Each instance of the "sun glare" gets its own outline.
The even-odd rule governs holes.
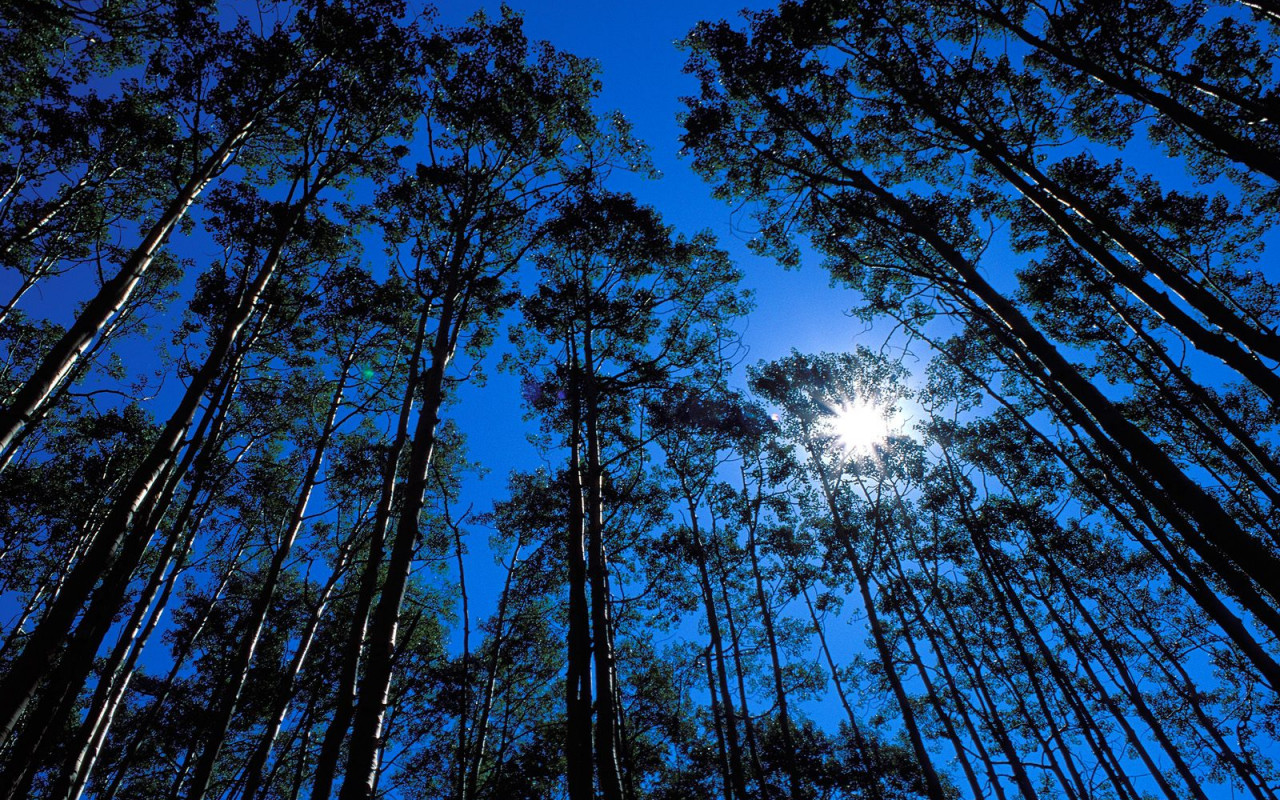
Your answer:
[[[832,432],[846,453],[854,454],[870,452],[873,446],[887,439],[892,430],[893,421],[884,408],[860,400],[842,404],[831,418],[829,424]]]

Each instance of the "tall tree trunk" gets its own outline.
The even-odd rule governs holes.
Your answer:
[[[31,218],[19,223],[0,240],[0,256],[8,255],[18,245],[35,239],[81,195],[99,188],[124,168],[118,165],[94,178],[94,170],[106,166],[104,157],[96,163],[89,163],[81,178],[59,190],[57,196],[47,201]],[[34,282],[30,275],[24,275],[23,292]],[[2,198],[8,195],[0,195],[0,207],[4,206]],[[5,307],[6,314],[12,307],[12,303]],[[7,217],[8,208],[0,216]],[[18,188],[12,183],[10,188]],[[0,315],[1,322],[4,315]]]
[[[997,136],[985,130],[982,136],[910,87],[898,82],[890,71],[883,74],[942,128],[971,148],[1042,213],[1061,236],[1074,243],[1115,280],[1193,343],[1197,348],[1220,359],[1254,383],[1276,402],[1280,402],[1280,378],[1256,357],[1280,358],[1280,336],[1271,330],[1261,330],[1238,316],[1225,302],[1164,259],[1139,238],[1085,198],[1044,174],[1032,160],[1015,155]],[[1208,321],[1254,352],[1247,352],[1220,333],[1205,328],[1159,290],[1147,284],[1138,270],[1122,262],[1100,241],[1080,226],[1079,220],[1090,225],[1205,316]],[[917,72],[915,81],[927,80]]]
[[[1129,310],[1103,289],[1108,305],[1151,353],[1183,392],[1208,414],[1208,420],[1188,409],[1186,415],[1196,429],[1227,458],[1274,504],[1280,504],[1280,491],[1275,486],[1280,483],[1280,465],[1222,406],[1204,387],[1192,380],[1182,365],[1175,361],[1151,333],[1145,330]],[[1138,357],[1135,348],[1125,347],[1131,360],[1166,397],[1171,406],[1186,408],[1186,401],[1161,379],[1155,368]],[[1239,448],[1233,447],[1220,431],[1225,431],[1235,440]]]
[[[154,532],[146,523],[155,513],[157,496],[176,467],[176,460],[201,401],[227,369],[240,334],[257,312],[261,297],[279,267],[285,245],[316,192],[318,185],[291,208],[258,272],[227,319],[202,367],[197,371],[178,406],[113,508],[85,557],[69,573],[65,587],[10,668],[0,688],[0,747],[9,740],[44,675],[49,675],[56,660],[60,666],[49,682],[51,692],[75,694],[85,682],[94,654],[105,635]],[[89,605],[72,638],[71,633],[76,616],[88,600]],[[13,785],[0,786],[0,797],[10,797]],[[95,591],[104,565],[110,565],[100,587]],[[67,654],[59,660],[59,651]]]
[[[746,547],[750,560],[755,587],[755,594],[769,649],[774,691],[778,712],[783,746],[785,753],[789,797],[793,800],[800,800],[800,784],[797,772],[798,760],[783,677],[782,666],[772,612],[764,586],[756,545],[757,524],[749,524]]]
[[[146,737],[146,732],[151,730],[173,691],[180,674],[186,665],[187,659],[194,650],[207,624],[214,615],[218,603],[232,578],[241,569],[240,558],[248,543],[242,538],[237,546],[211,595],[210,603],[194,626],[189,639],[181,649],[173,655],[171,667],[162,684],[163,690],[140,716],[138,723],[124,747],[121,757],[113,766],[113,777],[100,796],[100,800],[114,800],[120,789],[136,756]],[[202,512],[197,518],[204,518]]]
[[[338,414],[344,395],[349,371],[356,354],[354,347],[341,362],[337,379],[319,435],[296,498],[248,617],[248,623],[230,665],[228,679],[215,694],[206,729],[212,735],[202,748],[187,791],[187,800],[203,800],[213,774],[215,764],[238,706],[269,611],[294,543],[302,527],[313,491],[319,479],[325,453],[337,426]]]
[[[50,797],[77,800],[86,785],[142,651],[165,608],[178,575],[183,569],[203,514],[195,515],[197,501],[211,478],[212,462],[223,442],[222,431],[239,382],[240,371],[237,365],[215,391],[179,467],[169,481],[148,525],[157,529],[161,521],[161,509],[167,508],[180,483],[179,477],[191,471],[192,477],[186,498],[172,525],[150,580],[135,605],[135,609],[101,675],[70,761],[55,784]],[[141,632],[143,613],[150,607],[157,592],[161,595]],[[70,708],[54,712],[61,716],[69,714]]]
[[[969,379],[982,386],[989,396],[1013,413],[1027,433],[1048,448],[1072,477],[1108,513],[1115,524],[1136,541],[1164,568],[1166,572],[1229,637],[1272,688],[1280,686],[1280,666],[1242,621],[1201,577],[1201,571],[1170,538],[1165,525],[1155,519],[1148,505],[1097,456],[1080,442],[1086,461],[1110,486],[1109,490],[1083,469],[1078,456],[1073,456],[1025,417],[985,379],[971,370],[962,360],[951,355],[948,349],[929,337],[917,327],[907,323],[906,327],[915,335],[930,343]],[[1256,601],[1245,605],[1272,631],[1280,632],[1280,620],[1275,619],[1275,610],[1254,594]],[[1243,586],[1239,590],[1247,591],[1251,587]]]
[[[998,574],[985,541],[985,535],[966,510],[962,510],[962,518],[980,559],[992,602],[999,612],[1018,651],[1028,677],[1034,672],[1036,662],[1024,646],[1022,639],[1024,634],[1033,641],[1051,677],[1058,687],[1061,696],[1073,713],[1083,734],[1115,789],[1118,796],[1138,800],[1140,795],[1133,786],[1101,727],[1097,723],[1096,716],[1080,696],[1076,682],[1065,671],[1057,656],[1040,634],[1038,627],[1018,598],[1007,590]]]
[[[368,547],[368,558],[361,573],[355,608],[352,614],[336,688],[336,704],[329,718],[316,761],[316,771],[312,781],[311,800],[329,800],[343,743],[350,727],[357,696],[361,656],[364,651],[369,618],[377,593],[386,537],[388,533],[395,499],[401,458],[408,444],[413,405],[420,385],[419,366],[427,335],[428,311],[425,305],[419,316],[417,331],[407,365],[407,377],[398,415],[395,434],[386,454],[380,489]]]
[[[1224,129],[1173,98],[1135,79],[1124,76],[1091,59],[1077,55],[1069,49],[1055,44],[1035,34],[1000,11],[992,0],[979,0],[973,4],[975,11],[999,26],[1009,31],[1028,45],[1086,76],[1123,94],[1145,103],[1191,134],[1193,140],[1198,140],[1206,150],[1236,162],[1275,181],[1280,181],[1280,158],[1273,153]]]
[[[727,747],[729,772],[726,790],[732,789],[731,797],[748,798],[733,706],[728,679],[725,650],[708,567],[706,549],[702,540],[696,505],[691,497],[685,496],[687,501],[692,549],[698,571],[711,647],[709,658],[714,657],[717,682],[713,696],[718,692],[719,700],[717,707],[723,716],[724,724],[723,736]]]
[[[1087,627],[1114,667],[1131,705],[1172,761],[1190,794],[1198,800],[1208,800],[1198,778],[1183,758],[1181,752],[1170,739],[1162,724],[1147,703],[1124,658],[1120,655],[1110,637],[1106,634],[1074,590],[1069,580],[1047,552],[1042,555],[1045,563]],[[1076,631],[1060,614],[1052,598],[1036,596],[1076,652],[1081,664],[1086,664],[1090,650],[1081,640]],[[1033,581],[1024,578],[1023,585],[1030,592]]]
[[[1077,664],[1094,688],[1092,693],[1115,720],[1129,742],[1130,747],[1137,755],[1168,800],[1175,800],[1180,796],[1171,784],[1151,755],[1143,740],[1134,729],[1129,719],[1113,698],[1110,690],[1101,680],[1090,661],[1088,654],[1080,645],[1074,631],[1060,625],[1059,629],[1077,655]],[[995,571],[1000,569],[994,562],[994,554],[988,553],[988,569],[992,570],[992,579],[1000,584],[1000,590],[1010,601],[1025,625],[1029,626],[1032,622],[1021,597],[1015,596],[1016,588],[1012,586],[1007,575]],[[1188,788],[1200,800],[1205,800],[1196,783]],[[1057,614],[1049,609],[1051,619]]]
[[[738,696],[738,710],[742,723],[747,753],[750,760],[753,773],[761,787],[765,785],[765,772],[759,758],[759,752],[751,713],[747,688],[747,670],[742,657],[741,637],[738,629],[732,601],[729,590],[727,575],[728,571],[721,548],[717,546],[713,554],[717,567],[715,573],[718,579],[723,617],[729,632],[729,651],[732,661]]]
[[[837,695],[846,714],[849,728],[856,749],[860,756],[860,786],[871,800],[882,800],[880,762],[878,751],[866,738],[857,720],[844,688],[839,670],[830,651],[824,629],[808,594],[808,587],[801,585],[801,593],[804,598],[814,630],[818,637],[820,647],[836,690]]]
[[[969,699],[963,693],[947,660],[947,652],[941,645],[939,632],[934,624],[927,618],[918,598],[911,594],[916,625],[924,631],[929,645],[936,655],[938,668],[941,673],[955,709],[963,723],[967,734],[985,770],[988,781],[999,800],[1005,799],[1004,787],[996,772],[994,761],[969,713]],[[1024,800],[1034,800],[1036,796],[1022,760],[1014,747],[1002,722],[997,716],[992,725],[997,740],[1005,754],[1006,760],[1014,775],[1014,781]],[[1071,785],[1064,780],[1063,787],[1068,800],[1079,800]],[[962,764],[967,763],[968,757],[959,756]],[[977,791],[974,798],[980,798],[983,794]],[[1053,755],[1051,749],[1047,751],[1052,761]],[[937,596],[935,602],[946,602]],[[904,626],[912,625],[904,619]]]
[[[598,421],[600,399],[597,391],[594,355],[593,330],[589,322],[583,332],[583,356],[585,441],[587,460],[586,502],[588,543],[588,579],[591,590],[592,641],[596,697],[595,718],[596,763],[600,790],[605,800],[624,800],[625,792],[622,780],[620,720],[617,713],[619,698],[613,641],[612,602],[604,530],[603,469],[601,461],[601,434]]]
[[[357,533],[353,532],[351,539],[345,543],[313,609],[276,695],[278,699],[268,718],[267,726],[246,765],[243,787],[240,794],[241,800],[253,800],[262,792],[265,768],[276,740],[287,718],[297,690],[296,684],[308,657],[317,631],[327,609],[329,601],[337,584],[346,573],[350,557],[356,546]],[[310,700],[308,708],[314,703],[314,697]]]
[[[1148,661],[1159,668],[1168,683],[1192,711],[1210,749],[1220,760],[1229,764],[1256,800],[1277,800],[1278,795],[1248,757],[1227,742],[1219,728],[1219,723],[1210,717],[1203,705],[1201,687],[1181,663],[1182,654],[1176,653],[1127,596],[1121,595],[1120,600],[1128,605],[1137,624],[1145,630],[1149,639],[1144,640],[1121,619],[1115,621],[1144,652],[1148,653]]]
[[[388,704],[401,607],[407,588],[419,536],[419,516],[423,507],[444,392],[445,374],[454,353],[463,312],[458,305],[466,301],[454,289],[444,296],[429,355],[430,363],[423,377],[422,403],[414,433],[401,498],[401,507],[393,539],[386,577],[369,627],[368,660],[359,686],[353,721],[346,773],[339,794],[340,800],[368,800],[373,797],[378,779],[384,715]]]
[[[499,667],[506,638],[505,628],[511,589],[523,541],[517,532],[517,540],[507,569],[503,587],[499,597],[494,627],[492,649],[487,666],[481,707],[476,719],[476,730],[471,741],[471,752],[469,757],[464,795],[465,800],[474,800],[478,797],[480,772],[486,749]]]
[[[855,553],[850,552],[849,556],[882,670],[898,705],[908,737],[924,778],[926,791],[931,800],[945,800],[946,794],[924,743],[924,739],[915,715],[914,709],[896,669],[896,665],[887,635],[878,614],[868,578]]]
[[[969,645],[968,638],[971,634],[957,617],[945,592],[936,600],[950,633],[950,644],[945,645],[959,654],[962,667],[986,711],[986,726],[993,736],[1010,765],[1024,763],[993,694],[993,688],[983,674],[980,660]],[[1034,732],[1047,728],[1050,734],[1047,740],[1036,733],[1037,741],[1058,774],[1064,791],[1071,798],[1086,798],[1091,796],[1072,759],[1067,760],[1068,779],[1057,765],[1054,749],[1068,758],[1072,751],[1063,738],[1062,726],[1051,724],[1054,717],[1037,673],[1027,673],[1026,677],[1041,711],[1041,718],[1037,719],[1023,698],[1024,692],[1018,691],[1012,692],[1015,704],[1026,723],[1027,729]],[[947,641],[946,632],[939,631],[938,636],[943,642]],[[1022,658],[1025,652],[1019,648],[1020,665],[1027,663]],[[995,765],[988,762],[990,769]]]
[[[846,524],[837,496],[837,478],[818,468],[818,476],[822,495],[837,539],[853,572],[877,654],[885,678],[900,710],[906,732],[924,779],[926,792],[932,800],[945,800],[946,794],[926,747],[909,698],[898,674],[891,646],[879,616],[866,568],[855,546],[855,531]],[[874,516],[874,530],[868,533],[877,542],[881,534],[880,528],[885,524],[877,501]],[[810,454],[816,464],[821,464],[821,454],[812,448]]]
[[[465,800],[468,769],[469,735],[471,695],[471,617],[464,562],[464,551],[459,523],[449,518],[448,523],[452,529],[458,576],[458,585],[461,605],[462,641],[459,717],[457,725],[457,745],[453,768],[454,793],[457,800]]]
[[[721,784],[724,800],[735,800],[733,785],[735,780],[731,768],[725,734],[725,722],[723,710],[723,697],[717,688],[712,663],[713,646],[709,643],[702,653],[706,666],[707,689],[711,702],[711,714],[716,741],[721,778]]]
[[[241,352],[230,358],[231,364],[215,389],[192,439],[186,445],[182,459],[166,464],[132,522],[132,539],[139,549],[134,560],[122,560],[108,566],[104,580],[92,597],[89,606],[33,710],[27,716],[28,722],[10,750],[10,766],[0,778],[0,796],[16,798],[28,795],[35,768],[57,743],[53,737],[70,723],[80,691],[93,672],[93,657],[106,637],[116,612],[126,599],[130,582],[166,511],[181,480],[199,454],[209,455],[204,448],[217,446],[208,436],[219,432],[238,374]],[[128,648],[160,583],[157,578],[146,589],[122,635],[122,647],[116,655],[121,659],[127,656]],[[162,562],[170,560],[185,528],[176,525],[167,537],[161,557]],[[108,671],[99,699],[101,710],[108,701],[112,675]],[[102,539],[98,535],[83,558],[93,557],[93,549]],[[104,524],[104,531],[109,531],[114,508]],[[85,566],[82,560],[72,567],[71,575]],[[256,337],[256,331],[248,336],[251,343]]]
[[[1245,530],[1159,447],[1128,419],[1056,349],[1017,307],[986,281],[972,262],[946,238],[932,221],[922,218],[911,205],[835,155],[818,135],[797,121],[791,127],[842,175],[841,183],[866,194],[896,219],[881,222],[894,237],[908,232],[930,248],[954,275],[946,276],[931,259],[922,259],[917,268],[924,278],[940,281],[953,298],[974,312],[978,321],[1009,346],[1013,354],[1025,361],[1042,387],[1085,420],[1095,422],[1101,434],[1097,445],[1116,451],[1115,465],[1140,486],[1152,482],[1154,491],[1142,492],[1149,503],[1170,503],[1178,509],[1171,523],[1183,514],[1191,524],[1183,528],[1188,542],[1209,563],[1229,561],[1266,591],[1274,601],[1280,600],[1280,558]],[[786,120],[794,120],[793,114],[767,91],[755,90],[768,109]]]
[[[581,430],[582,399],[575,385],[571,390],[569,485],[569,514],[567,530],[568,615],[566,678],[566,740],[567,786],[570,800],[595,800],[592,735],[591,682],[591,649],[590,614],[587,596],[587,530]],[[570,341],[565,344],[570,349],[570,369],[576,372],[578,368],[576,342]]]
[[[233,129],[207,158],[174,197],[117,274],[103,285],[95,297],[86,304],[75,321],[47,354],[31,376],[0,411],[0,470],[9,459],[11,446],[23,427],[36,418],[49,398],[59,387],[74,367],[82,354],[114,316],[127,304],[164,243],[208,184],[227,167],[257,126],[257,116],[250,116],[237,128]]]
[[[982,788],[948,710],[937,690],[911,631],[912,626],[900,602],[893,602],[893,609],[899,621],[901,633],[910,653],[912,661],[924,687],[926,695],[953,748],[975,798],[983,796]],[[1027,800],[1036,800],[1037,796],[1026,777],[1024,766],[1016,760],[1011,763],[1019,789]],[[900,592],[894,592],[899,596],[912,594],[913,590],[902,575],[899,564],[899,579]],[[942,662],[942,654],[934,653],[937,660]]]

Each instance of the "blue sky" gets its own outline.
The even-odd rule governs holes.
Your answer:
[[[649,145],[653,164],[663,175],[655,181],[617,173],[614,188],[629,191],[661,212],[665,220],[686,235],[709,228],[745,274],[745,283],[756,295],[756,310],[739,324],[748,352],[735,377],[739,385],[745,384],[746,365],[782,356],[794,348],[804,352],[852,349],[866,326],[845,313],[857,300],[849,290],[830,288],[828,273],[813,260],[797,271],[786,271],[771,260],[751,253],[746,246],[752,224],[748,209],[736,210],[711,196],[711,186],[691,171],[689,161],[679,155],[681,96],[697,93],[697,80],[681,72],[687,55],[676,44],[699,20],[737,19],[742,0],[637,3],[578,0],[539,0],[508,4],[523,13],[529,38],[548,41],[559,49],[598,61],[603,88],[599,101],[600,112],[620,110],[633,125],[635,134]],[[486,363],[487,386],[465,389],[446,415],[456,421],[467,438],[469,455],[491,470],[482,481],[469,481],[459,510],[487,511],[493,500],[505,496],[507,474],[514,469],[531,469],[542,463],[525,436],[531,428],[517,423],[523,412],[517,378],[496,370],[498,348]],[[467,572],[473,594],[472,615],[490,613],[502,578],[484,544],[485,531],[472,527]],[[500,2],[446,2],[440,6],[439,23],[460,24],[480,8],[496,17]],[[866,345],[879,345],[884,336],[867,333]],[[557,466],[560,453],[551,452],[549,468]],[[756,1],[757,9],[772,5]]]
[[[599,111],[619,110],[632,122],[636,135],[649,145],[654,166],[663,174],[657,181],[617,173],[614,188],[629,191],[661,212],[665,220],[686,235],[709,228],[747,276],[745,284],[755,292],[757,309],[739,325],[749,350],[737,377],[742,381],[747,364],[784,355],[793,347],[802,351],[851,349],[864,325],[843,313],[856,302],[850,291],[830,288],[828,274],[814,262],[798,271],[785,271],[770,259],[757,257],[746,248],[752,224],[749,213],[711,198],[711,187],[691,171],[688,160],[680,156],[679,97],[697,92],[697,80],[681,71],[686,57],[676,44],[699,20],[737,18],[742,0],[638,3],[577,0],[536,0],[509,4],[524,15],[528,37],[548,41],[561,50],[598,61],[603,88]],[[534,457],[519,426],[485,424],[495,418],[512,419],[519,417],[519,393],[515,379],[488,369],[490,384],[449,411],[468,436],[473,457],[493,466],[485,491],[500,493],[507,468],[524,465],[511,462],[511,455],[520,450]],[[440,8],[439,22],[459,24],[480,9],[497,16],[501,3],[446,2]],[[486,458],[504,451],[508,458]]]
[[[686,57],[676,44],[699,20],[737,18],[742,0],[700,0],[641,3],[577,0],[516,1],[508,4],[523,13],[529,38],[547,40],[560,49],[598,61],[603,85],[599,110],[619,110],[633,123],[636,135],[649,145],[653,162],[663,176],[659,181],[618,176],[617,185],[657,208],[668,222],[686,234],[709,228],[747,274],[747,284],[757,292],[757,309],[744,329],[752,361],[784,355],[793,346],[801,350],[850,348],[861,325],[841,313],[855,301],[849,291],[829,289],[829,277],[816,263],[798,272],[785,272],[770,260],[755,256],[744,247],[752,224],[748,214],[711,198],[711,187],[691,171],[688,160],[680,157],[678,113],[682,108],[679,97],[696,93],[696,79],[681,72]],[[442,23],[460,22],[480,8],[497,15],[500,3],[443,2],[439,12]],[[753,7],[764,8],[773,4],[755,1]]]

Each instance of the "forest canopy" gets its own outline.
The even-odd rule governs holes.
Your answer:
[[[701,21],[676,43],[686,64],[679,142],[645,142],[601,97],[610,76],[594,61],[532,36],[512,7],[465,18],[401,0],[4,0],[0,8],[0,727],[0,800],[537,799],[587,800],[1196,800],[1280,798],[1280,282],[1271,258],[1280,212],[1280,5],[1274,0],[792,0]],[[821,351],[782,341],[777,358],[752,358],[743,332],[787,292],[754,274],[762,262],[825,272],[849,303],[848,331]],[[717,217],[677,227],[675,205],[641,199],[657,148],[678,150],[750,249],[716,239]],[[472,446],[488,428],[522,433],[529,453]]]

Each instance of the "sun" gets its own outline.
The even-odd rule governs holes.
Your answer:
[[[855,400],[840,405],[829,419],[828,424],[831,432],[847,454],[870,453],[874,445],[884,442],[893,431],[893,419],[887,409],[862,400]]]

